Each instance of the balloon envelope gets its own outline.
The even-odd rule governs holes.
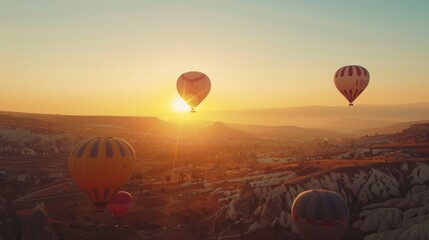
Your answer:
[[[98,210],[103,210],[114,193],[118,192],[120,188],[126,184],[131,177],[134,168],[136,155],[134,150],[128,142],[118,138],[92,137],[80,142],[69,155],[68,162],[69,171],[72,178],[82,191],[87,194]]]
[[[349,211],[346,203],[340,195],[335,192],[321,189],[316,190],[308,190],[303,192],[296,197],[292,205],[291,213],[293,221],[304,239],[309,239],[332,240],[340,238],[347,226],[349,217]]]
[[[112,197],[106,208],[110,213],[117,218],[120,218],[124,216],[128,211],[132,204],[133,198],[131,194],[125,191],[120,191],[115,194]]]
[[[193,71],[187,72],[182,74],[178,79],[176,85],[179,94],[182,98],[192,109],[196,107],[206,98],[210,91],[211,87],[211,83],[209,78],[204,74],[200,72]]]
[[[364,91],[367,86],[369,82],[370,76],[368,70],[361,66],[352,65],[346,66],[338,69],[334,76],[334,82],[336,87],[341,93],[349,102],[349,106],[353,106],[353,101]]]

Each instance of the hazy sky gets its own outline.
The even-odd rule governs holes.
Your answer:
[[[100,1],[20,0],[0,2],[0,110],[72,114],[155,115],[159,112],[170,112],[172,103],[178,96],[175,88],[177,77],[185,71],[196,70],[206,73],[212,81],[212,91],[197,110],[202,111],[249,108],[280,107],[311,105],[348,105],[347,101],[335,88],[332,77],[337,68],[350,64],[364,65],[371,74],[369,87],[354,103],[358,104],[389,104],[417,102],[429,102],[429,1],[383,1],[379,0],[347,1],[342,0],[312,1],[258,1],[248,0],[178,1],[106,0]]]

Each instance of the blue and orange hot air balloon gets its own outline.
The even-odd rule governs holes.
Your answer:
[[[349,211],[346,203],[340,195],[335,192],[321,189],[317,189],[313,190],[308,190],[303,192],[296,197],[292,205],[291,213],[293,221],[300,232],[303,239],[310,240],[332,240],[339,239],[344,232],[348,224],[349,216]]]
[[[120,191],[113,195],[108,204],[106,208],[112,215],[118,219],[122,218],[128,211],[132,204],[133,198],[131,194],[125,191]]]
[[[334,82],[336,87],[340,92],[349,102],[349,106],[353,106],[353,102],[365,89],[368,85],[370,77],[369,73],[367,69],[361,66],[353,65],[345,66],[337,70],[334,76]]]
[[[134,169],[136,158],[135,152],[131,145],[124,140],[113,137],[91,137],[79,143],[69,155],[68,164],[70,174],[72,178],[82,191],[87,194],[96,207],[98,211],[102,211],[116,192],[128,182],[132,175]]]
[[[178,79],[176,85],[179,94],[182,98],[191,108],[191,112],[195,112],[195,108],[206,98],[210,91],[211,87],[211,82],[209,78],[204,73],[193,71],[187,72],[182,74]]]

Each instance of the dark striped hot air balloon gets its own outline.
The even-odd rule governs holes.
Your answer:
[[[195,112],[194,108],[195,108],[206,98],[210,91],[211,87],[211,83],[209,78],[204,74],[200,72],[193,71],[187,72],[182,74],[178,79],[176,85],[179,94],[182,98],[191,108],[191,112]]]
[[[134,150],[129,143],[119,138],[92,137],[80,142],[69,155],[68,164],[70,175],[74,181],[84,193],[86,193],[99,211],[104,209],[113,195],[128,182],[132,175],[135,163],[136,155]]]
[[[367,86],[369,82],[370,76],[368,71],[364,67],[355,65],[346,66],[341,68],[337,70],[334,76],[334,82],[336,87],[341,93],[349,102],[349,106],[353,106],[353,101],[364,91]]]
[[[349,211],[346,203],[340,195],[335,192],[321,189],[309,190],[303,192],[297,196],[292,205],[291,214],[294,222],[304,240],[332,240],[340,238],[347,226],[349,218]]]

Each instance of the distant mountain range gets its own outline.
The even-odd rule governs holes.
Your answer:
[[[128,130],[150,132],[158,132],[169,131],[175,127],[175,125],[164,121],[156,117],[143,117],[121,116],[78,116],[70,115],[48,114],[19,113],[13,112],[0,112],[0,126],[19,127],[24,127],[31,128],[37,131],[41,129],[55,131],[72,131],[80,133],[98,129],[101,130],[119,131]]]
[[[235,124],[227,124],[230,126],[253,135],[253,136],[264,137],[280,138],[284,137],[293,138],[316,138],[333,137],[337,137],[345,135],[335,131],[323,129],[309,128],[304,128],[293,126],[271,126],[257,125]]]
[[[346,106],[311,106],[282,108],[218,111],[207,112],[201,111],[197,112],[195,118],[208,121],[219,121],[233,123],[256,125],[279,126],[295,126],[307,128],[312,128],[327,129],[342,132],[352,132],[365,129],[372,129],[384,127],[403,122],[422,121],[429,120],[429,103],[414,103],[410,104],[388,105],[356,105],[352,107]]]
[[[217,137],[238,138],[250,138],[254,137],[251,133],[229,126],[224,123],[220,122],[216,122],[211,125],[207,127],[203,130],[203,135],[208,136]]]
[[[425,121],[415,121],[398,123],[390,125],[383,127],[369,129],[365,129],[354,131],[353,134],[358,135],[365,135],[384,134],[392,134],[403,131],[403,130],[408,128],[413,125],[418,124],[420,124],[429,123],[429,119]]]
[[[189,137],[194,138],[256,138],[261,137],[284,138],[312,138],[335,137],[345,135],[335,131],[324,129],[304,128],[293,126],[272,126],[239,124],[235,124],[220,122],[202,122],[198,121],[178,123],[170,123],[155,117],[133,117],[111,116],[68,116],[43,114],[17,113],[2,112],[0,115],[0,127],[21,128],[28,129],[36,133],[55,135],[67,134],[73,136],[86,136],[97,135],[125,137],[129,135],[140,134],[144,134],[141,136],[175,137],[180,135],[183,138]]]
[[[19,127],[30,128],[36,132],[49,133],[68,132],[78,135],[98,134],[109,135],[119,135],[136,132],[147,134],[165,136],[175,136],[181,132],[188,136],[225,137],[333,137],[348,135],[357,135],[388,134],[395,133],[409,127],[413,124],[429,122],[429,103],[418,103],[414,104],[390,105],[358,105],[351,107],[345,106],[339,107],[315,106],[269,109],[262,109],[227,111],[209,112],[200,111],[193,115],[192,122],[169,122],[156,117],[108,116],[73,116],[54,114],[42,114],[7,112],[0,112],[0,126]]]

